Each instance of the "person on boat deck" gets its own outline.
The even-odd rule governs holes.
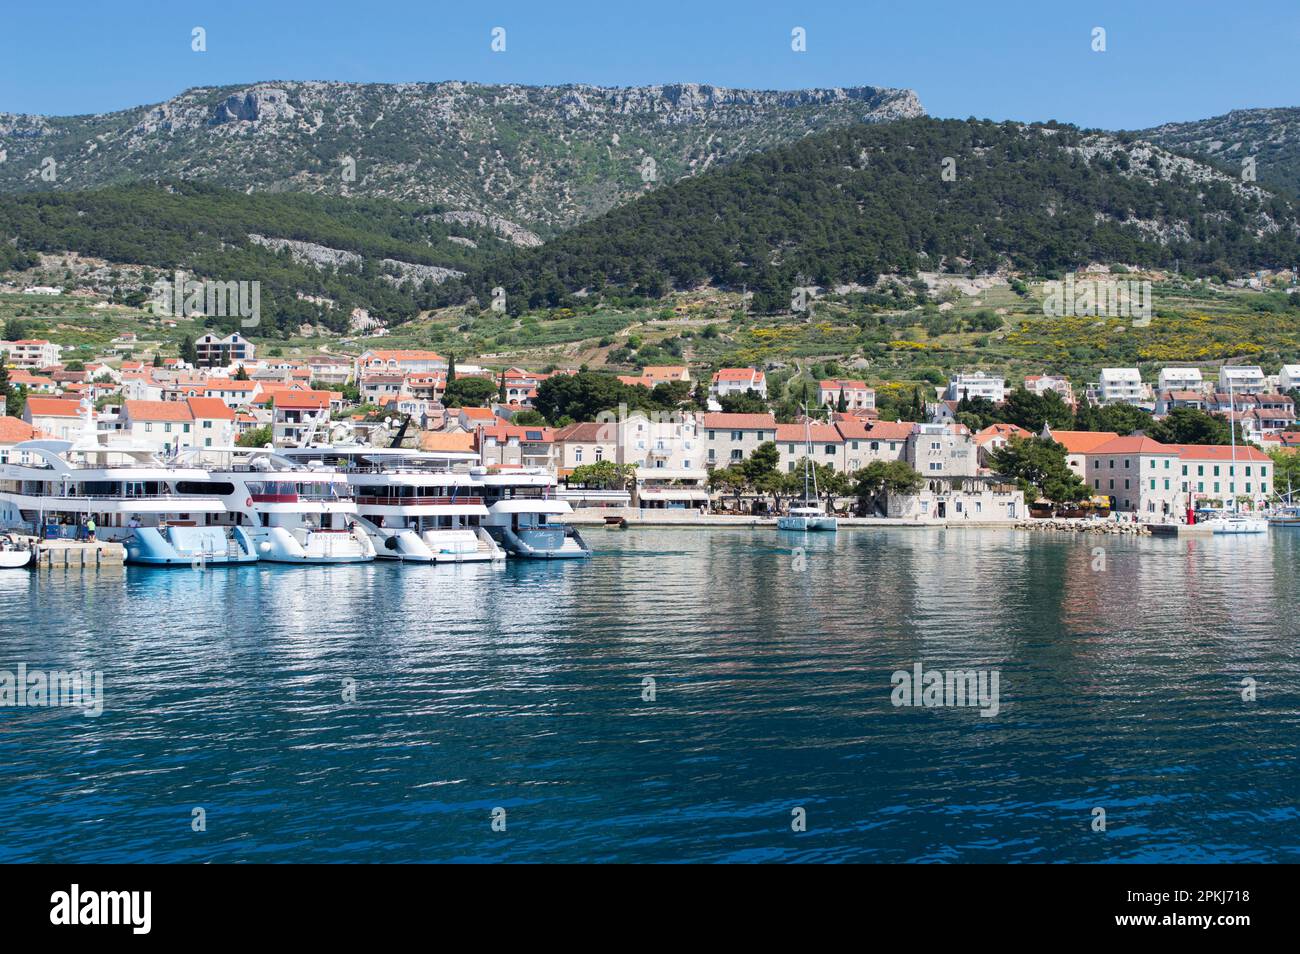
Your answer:
[[[128,522],[128,527],[131,529],[140,529],[141,523],[137,515],[132,515]]]
[[[87,521],[87,528],[88,540],[92,542],[96,541],[96,535],[97,525],[92,515]]]

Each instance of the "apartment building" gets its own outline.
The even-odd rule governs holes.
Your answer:
[[[701,425],[706,467],[726,467],[743,461],[762,443],[775,440],[777,427],[775,419],[769,414],[753,414],[712,412],[702,415]]]
[[[973,398],[983,398],[998,404],[1005,399],[1007,391],[1005,378],[991,375],[985,372],[958,374],[949,381],[945,394],[945,399],[951,401],[959,401],[964,397]]]

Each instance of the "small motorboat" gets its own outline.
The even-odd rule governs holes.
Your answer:
[[[1268,528],[1268,522],[1262,518],[1239,513],[1233,513],[1210,522],[1213,534],[1248,534],[1265,533]]]
[[[0,569],[15,569],[27,567],[32,563],[34,556],[34,551],[28,546],[19,541],[11,535],[7,534],[0,536]]]

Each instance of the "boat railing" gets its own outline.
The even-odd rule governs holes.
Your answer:
[[[418,496],[383,496],[363,495],[355,498],[357,505],[374,506],[451,506],[455,505],[478,506],[483,505],[483,498],[478,496]]]

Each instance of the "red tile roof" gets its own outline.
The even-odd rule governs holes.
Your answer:
[[[913,431],[915,425],[911,422],[876,421],[871,424],[868,431],[868,438],[874,440],[905,440],[909,438]]]
[[[1183,460],[1225,462],[1232,462],[1234,455],[1237,462],[1253,462],[1268,463],[1272,459],[1260,449],[1249,446],[1238,446],[1234,449],[1231,445],[1166,445]]]
[[[0,444],[9,445],[35,439],[43,433],[20,419],[7,416],[0,416]]]
[[[1131,435],[1122,437],[1117,437],[1095,446],[1085,453],[1094,455],[1113,454],[1139,454],[1174,455],[1178,453],[1177,448],[1171,445],[1166,445],[1143,435]]]
[[[735,413],[716,412],[703,414],[703,426],[707,429],[759,430],[775,430],[777,425],[774,417],[770,414]]]
[[[201,419],[234,420],[234,411],[226,405],[224,401],[218,398],[200,397],[193,397],[186,400],[194,419]]]
[[[1070,430],[1049,430],[1050,436],[1057,443],[1063,445],[1069,454],[1080,454],[1087,453],[1097,447],[1117,438],[1119,435],[1115,432],[1074,431]]]
[[[843,438],[836,426],[831,424],[819,423],[810,424],[806,432],[804,424],[797,423],[793,424],[778,424],[776,430],[776,440],[782,442],[803,444],[807,435],[813,444],[841,443]]]
[[[45,398],[32,396],[27,398],[27,407],[32,416],[79,417],[81,413],[79,401],[54,398]]]
[[[1011,437],[1024,438],[1032,436],[1030,432],[1023,428],[1013,424],[999,422],[991,425],[977,432],[975,436],[976,443],[981,446],[997,438],[1011,439]]]
[[[153,421],[188,422],[194,420],[189,408],[185,403],[174,401],[127,400],[123,402],[124,416],[133,421]]]

